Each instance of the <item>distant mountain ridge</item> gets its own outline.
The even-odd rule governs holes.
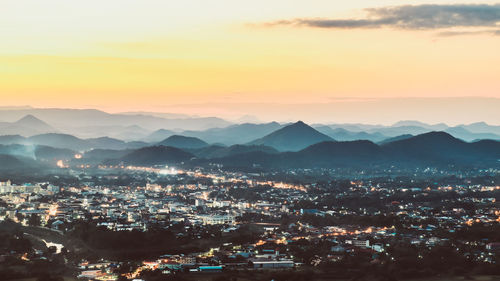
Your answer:
[[[297,151],[305,148],[313,144],[325,141],[335,141],[332,138],[318,131],[301,121],[289,125],[275,131],[259,139],[252,141],[247,144],[254,145],[263,145],[273,147],[280,151]]]
[[[265,136],[283,127],[282,125],[276,122],[271,122],[269,123],[258,124],[246,123],[234,125],[223,128],[214,128],[203,131],[185,131],[181,134],[188,136],[197,137],[209,143],[219,143],[227,145],[244,144]]]
[[[420,167],[453,165],[464,166],[477,165],[485,167],[500,167],[500,141],[484,140],[478,142],[468,143],[458,139],[444,132],[431,132],[428,133],[380,145],[367,141],[334,142],[330,141],[315,144],[297,152],[287,152],[274,155],[261,152],[236,155],[220,159],[221,164],[232,166],[247,167],[255,166],[271,168],[305,168],[328,167],[368,167],[373,165],[382,166],[403,166]]]
[[[15,135],[30,136],[38,134],[49,133],[53,133],[59,131],[53,127],[45,122],[30,114],[29,114],[16,121],[11,123],[7,122],[0,123],[0,133],[3,135]]]
[[[36,135],[29,137],[25,137],[18,135],[12,135],[0,136],[0,144],[8,145],[10,144],[33,145],[41,145],[65,149],[70,149],[76,151],[81,151],[93,149],[117,149],[138,148],[150,145],[150,144],[143,142],[125,142],[121,140],[105,137],[90,139],[81,139],[69,134],[51,133]]]

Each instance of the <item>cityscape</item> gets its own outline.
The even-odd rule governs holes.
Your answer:
[[[349,132],[356,138],[361,134],[332,129],[331,137],[317,130],[326,131],[323,124],[314,128],[302,122],[278,124],[278,129],[269,133],[261,130],[270,124],[231,124],[226,130],[215,130],[222,135],[242,129],[258,140],[239,145],[209,144],[196,137],[189,137],[160,128],[142,139],[152,139],[171,134],[162,141],[123,141],[109,137],[83,139],[59,132],[28,137],[9,135],[0,137],[4,163],[0,182],[0,224],[4,236],[1,274],[7,278],[24,278],[38,274],[84,280],[403,280],[447,277],[498,276],[500,209],[497,207],[500,193],[498,160],[500,156],[500,144],[495,140],[465,142],[446,133],[419,128],[430,132],[415,135],[405,134],[384,140],[338,141],[332,139],[341,136],[339,132]],[[26,132],[29,129],[54,128],[31,114],[14,123]],[[414,127],[396,125],[381,131],[415,130]],[[380,132],[364,133],[365,137],[380,137]],[[46,146],[51,143],[61,148]]]
[[[489,281],[500,280],[500,5],[493,0],[468,1],[446,0],[373,1],[289,0],[183,0],[85,0],[1,0],[0,5],[0,253],[0,281]]]

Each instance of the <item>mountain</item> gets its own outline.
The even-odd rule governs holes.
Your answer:
[[[197,137],[209,143],[219,143],[227,145],[239,144],[243,144],[262,137],[275,131],[283,127],[283,126],[276,122],[269,122],[271,123],[257,124],[247,123],[229,126],[225,128],[215,128],[203,131],[185,131],[181,134],[188,136]]]
[[[337,128],[342,128],[348,130],[352,132],[358,132],[371,130],[380,128],[384,128],[386,126],[380,125],[363,124],[359,123],[345,123],[341,124],[328,124],[327,126],[334,129]],[[322,124],[318,124],[314,126],[322,126]]]
[[[136,150],[118,159],[118,161],[110,161],[113,162],[124,162],[125,164],[132,165],[146,166],[157,165],[173,164],[188,161],[195,156],[189,153],[177,148],[164,146],[153,146],[151,147],[147,147]]]
[[[473,133],[466,129],[462,126],[458,126],[454,127],[450,127],[444,131],[456,137],[466,141],[472,141],[480,139],[485,139],[500,140],[500,135],[498,135],[491,133]]]
[[[135,151],[134,149],[116,150],[110,149],[91,149],[93,150],[86,151],[83,155],[83,159],[73,159],[73,161],[78,163],[93,164],[98,164],[111,161],[118,162],[116,159],[122,158],[131,153]]]
[[[251,145],[261,145],[270,146],[282,151],[297,151],[305,148],[313,144],[325,141],[334,141],[331,137],[319,132],[301,121],[296,122],[296,123],[289,125],[277,130],[270,134],[249,143]]]
[[[409,134],[415,135],[422,134],[432,131],[433,131],[433,129],[417,126],[397,126],[395,127],[388,127],[372,129],[366,131],[366,132],[371,133],[379,133],[388,137],[395,137],[400,135]]]
[[[498,135],[500,135],[500,126],[490,125],[484,122],[478,122],[467,125],[460,125],[456,127],[462,127],[467,130],[473,133],[492,133]]]
[[[302,161],[306,164],[312,166],[336,166],[338,165],[345,166],[343,165],[356,166],[368,164],[383,159],[384,157],[383,153],[380,147],[371,141],[363,140],[356,140],[358,141],[335,142],[324,142],[312,145],[303,150],[300,151],[296,154],[299,156],[297,160]]]
[[[456,138],[445,132],[434,132],[434,131],[405,139],[387,143],[381,146],[386,153],[399,161],[404,160],[410,160],[415,162],[424,163],[440,164],[449,163],[457,164],[470,163],[493,163],[500,159],[500,142],[493,141],[489,142],[473,143],[468,143]],[[486,149],[484,146],[485,144],[489,146]]]
[[[211,161],[218,162],[226,166],[231,167],[249,168],[253,167],[283,169],[288,168],[308,168],[331,167],[361,167],[385,160],[383,153],[380,147],[370,141],[362,140],[363,141],[340,142],[328,141],[314,144],[298,152],[283,152],[276,154],[271,154],[260,151],[234,155],[218,159],[212,159]]]
[[[396,141],[407,139],[413,137],[413,135],[409,134],[403,134],[398,136],[385,139],[379,142],[378,144],[381,145]]]
[[[157,130],[162,128],[167,129],[198,130],[205,130],[211,128],[220,128],[232,125],[232,123],[222,119],[214,117],[191,117],[169,118],[144,114],[113,114],[93,109],[72,109],[50,108],[40,109],[42,108],[26,108],[24,109],[18,109],[2,110],[1,115],[3,121],[12,122],[29,114],[36,116],[60,129],[61,131],[75,134],[74,129],[80,127],[96,126],[97,123],[100,126],[111,126],[136,125],[151,131]],[[88,137],[97,137],[102,135],[96,136],[85,136]]]
[[[26,141],[26,138],[19,135],[1,135],[0,138],[0,144],[6,144],[4,145],[13,144],[20,144]]]
[[[195,165],[202,165],[210,163],[217,163],[230,168],[252,169],[257,168],[282,169],[291,168],[346,168],[365,169],[385,167],[416,168],[439,167],[453,165],[459,167],[479,167],[498,168],[500,164],[500,142],[492,140],[483,140],[471,143],[467,143],[444,132],[430,132],[423,134],[409,137],[405,136],[389,142],[379,145],[367,140],[349,141],[344,142],[326,141],[313,144],[299,151],[291,152],[280,152],[265,146],[254,146],[236,145],[228,147],[218,146],[211,146],[195,149],[181,149],[163,146],[145,147],[123,155],[118,151],[114,151],[108,155],[115,157],[108,163],[118,163],[123,162],[127,164],[148,166],[153,165],[184,163],[189,162]],[[291,124],[294,133],[297,125],[303,130],[304,124]],[[102,153],[97,152],[96,157]]]
[[[70,134],[76,136],[80,138],[93,138],[108,137],[120,139],[126,141],[133,141],[141,139],[151,134],[151,131],[136,125],[125,125],[116,126],[96,125],[91,126],[61,127],[66,134]]]
[[[55,148],[47,146],[39,145],[30,145],[12,144],[10,145],[0,145],[0,154],[9,155],[17,157],[22,157],[27,159],[38,160],[54,160],[53,163],[55,164],[57,160],[66,159],[72,159],[76,153],[74,151],[67,149]]]
[[[173,135],[158,143],[157,145],[167,146],[179,148],[184,149],[200,148],[208,146],[208,143],[205,142],[197,138],[193,137],[189,137],[178,135]]]
[[[35,135],[27,138],[17,135],[12,135],[0,136],[0,144],[6,144],[4,145],[12,144],[35,145],[39,145],[72,150],[77,151],[81,151],[98,148],[103,149],[127,149],[132,148],[136,149],[150,145],[148,143],[136,141],[137,142],[125,142],[121,140],[107,137],[88,139],[81,139],[69,134],[49,133],[45,134]]]
[[[433,125],[413,120],[404,120],[396,123],[391,126],[392,127],[421,127],[429,130],[440,131],[446,130],[448,127],[445,123],[433,124]]]
[[[213,146],[206,147],[199,149],[192,149],[187,151],[191,153],[200,158],[204,158],[208,159],[219,158],[227,157],[252,152],[262,152],[270,154],[275,154],[279,152],[271,147],[259,145],[233,145],[228,147],[212,145]]]
[[[30,145],[14,144],[8,144],[6,145],[0,144],[0,154],[6,155],[17,156],[34,159],[36,158],[35,153],[35,147]]]
[[[19,135],[28,136],[45,133],[56,132],[57,130],[48,124],[32,115],[29,114],[16,121],[11,123],[7,122],[0,123],[0,134],[5,135],[11,135],[15,134]]]
[[[47,146],[42,146],[40,145],[35,147],[35,151],[34,152],[36,160],[40,160],[51,161],[55,164],[57,160],[68,160],[73,159],[75,154],[76,154],[75,151],[68,149],[55,148]]]
[[[60,148],[70,149],[79,151],[88,149],[92,146],[90,143],[82,139],[66,134],[62,134],[50,133],[48,134],[44,134],[33,136],[27,139],[27,142],[34,144]]]
[[[86,140],[89,144],[91,146],[94,148],[106,148],[121,149],[125,149],[126,147],[126,142],[123,141],[118,139],[107,137],[99,137],[101,138],[96,138],[86,139]]]
[[[0,171],[5,172],[14,172],[16,173],[41,171],[45,167],[41,167],[37,161],[27,158],[16,156],[0,154],[0,163],[5,163],[5,165],[0,165]]]
[[[373,142],[377,142],[387,138],[387,137],[377,132],[372,134],[364,132],[352,132],[342,128],[336,128],[334,129],[328,126],[319,126],[314,128],[324,134],[338,141],[342,141],[365,140],[369,140]]]
[[[43,121],[30,114],[28,114],[22,118],[12,124],[12,125],[17,126],[19,126],[32,129],[36,129],[40,131],[55,131],[55,129],[51,126]]]
[[[210,160],[229,167],[249,168],[254,167],[281,169],[288,168],[318,168],[322,167],[339,168],[353,168],[368,169],[372,166],[383,167],[390,167],[394,166],[403,167],[430,167],[454,165],[464,167],[476,166],[485,167],[500,167],[500,142],[491,140],[484,140],[472,143],[465,142],[443,132],[431,132],[416,136],[379,145],[365,140],[361,141],[335,142],[328,141],[315,144],[297,152],[284,152],[276,154],[271,154],[263,152],[252,152],[230,156],[219,159]]]
[[[177,134],[173,131],[164,129],[160,129],[156,131],[155,131],[143,139],[145,140],[145,141],[154,143],[159,142],[171,136]]]

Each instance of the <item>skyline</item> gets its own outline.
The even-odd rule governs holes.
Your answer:
[[[188,1],[173,3],[162,1],[89,1],[69,4],[59,0],[46,3],[35,1],[3,1],[0,13],[0,35],[3,39],[0,48],[0,96],[4,106],[30,105],[38,107],[97,108],[110,112],[131,111],[171,112],[205,116],[209,115],[232,119],[249,114],[264,120],[290,121],[298,118],[285,114],[291,108],[297,112],[296,105],[302,105],[299,118],[311,122],[335,121],[346,122],[394,123],[398,120],[415,119],[430,123],[443,122],[453,124],[483,121],[499,125],[500,118],[494,109],[500,102],[500,38],[499,34],[500,5],[494,1],[468,2],[457,3],[449,0],[400,2],[359,0],[341,4],[323,0],[297,1],[292,5],[285,1]],[[365,104],[349,103],[348,110],[337,104],[346,100],[367,100],[382,104],[380,108],[371,109]],[[413,108],[400,100],[410,100],[422,99]],[[405,105],[400,109],[389,104],[396,100]],[[447,108],[439,112],[433,109],[438,105]],[[458,100],[472,101],[468,107]]]

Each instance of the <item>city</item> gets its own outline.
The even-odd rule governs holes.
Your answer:
[[[244,279],[257,274],[284,274],[291,269],[298,274],[311,274],[326,280],[334,276],[338,279],[362,276],[363,271],[370,269],[372,278],[432,277],[436,275],[455,274],[461,275],[498,273],[500,212],[497,201],[499,197],[498,170],[481,171],[474,176],[446,176],[434,183],[432,175],[417,181],[406,177],[347,180],[312,181],[307,175],[318,171],[292,171],[296,176],[293,182],[264,179],[288,177],[277,172],[270,175],[256,173],[228,172],[218,168],[183,170],[167,166],[146,168],[133,167],[113,168],[99,166],[95,169],[74,170],[73,185],[64,184],[64,178],[59,186],[46,182],[18,184],[8,181],[0,183],[2,228],[23,233],[17,239],[37,240],[45,246],[27,242],[22,251],[10,251],[2,255],[4,261],[23,261],[27,268],[38,263],[46,263],[57,272],[94,280],[119,280],[173,276],[196,280],[220,275]]]
[[[494,281],[500,281],[500,0],[363,0],[343,1],[321,0],[104,0],[0,0],[0,281]]]

